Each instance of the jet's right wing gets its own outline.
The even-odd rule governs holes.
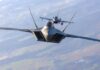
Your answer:
[[[100,42],[100,39],[98,39],[87,37],[79,36],[70,34],[66,34],[65,37],[76,38],[78,38],[88,40]]]
[[[75,22],[66,21],[62,21],[60,22],[67,23],[73,23]]]

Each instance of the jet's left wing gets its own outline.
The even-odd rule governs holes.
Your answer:
[[[52,19],[44,17],[39,17],[42,19],[48,20],[52,20]]]
[[[100,42],[100,39],[98,39],[87,37],[79,36],[70,34],[66,34],[65,37],[76,38],[84,39],[94,41]]]
[[[25,32],[31,33],[33,32],[29,29],[23,29],[13,28],[1,27],[0,26],[0,30],[13,30]]]

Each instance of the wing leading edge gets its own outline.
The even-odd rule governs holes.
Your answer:
[[[98,39],[87,37],[79,36],[70,34],[66,34],[65,37],[76,38],[78,38],[88,40],[100,42],[100,39]]]
[[[28,29],[24,29],[12,28],[0,27],[0,30],[13,30],[25,32],[32,33],[32,30]]]

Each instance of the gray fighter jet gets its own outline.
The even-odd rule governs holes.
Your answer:
[[[36,29],[24,29],[12,28],[0,27],[0,30],[13,30],[25,32],[33,34],[35,34],[36,37],[38,41],[49,42],[56,43],[60,43],[63,39],[67,37],[72,38],[77,38],[89,40],[94,41],[100,42],[100,40],[98,39],[96,39],[88,37],[79,36],[70,34],[66,34],[65,31],[68,26],[69,26],[70,22],[72,22],[73,16],[70,21],[66,22],[68,23],[62,31],[56,28],[55,27],[54,22],[51,21],[53,20],[48,20],[47,24],[46,25],[42,27],[38,27],[36,23],[32,14],[31,10],[29,8],[30,12],[30,13],[32,17],[33,21],[35,25]]]

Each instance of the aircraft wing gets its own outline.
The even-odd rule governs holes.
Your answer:
[[[60,22],[67,23],[72,23],[74,22],[66,21],[62,21]]]
[[[0,30],[13,30],[25,32],[31,33],[33,32],[29,29],[23,29],[13,28],[1,27],[0,26]]]
[[[94,41],[100,42],[100,39],[98,39],[87,37],[79,36],[70,34],[66,34],[65,37],[76,38],[84,39]]]
[[[39,18],[47,20],[51,20],[53,19],[42,17]]]

